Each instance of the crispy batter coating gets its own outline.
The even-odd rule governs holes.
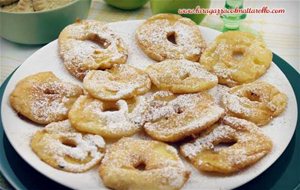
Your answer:
[[[287,105],[287,96],[283,93],[279,91],[276,87],[268,83],[261,81],[255,81],[255,82],[242,85],[234,87],[230,89],[228,94],[223,95],[222,102],[225,108],[230,115],[251,121],[252,122],[259,126],[265,125],[271,121],[275,117],[282,113],[285,109]]]
[[[59,36],[58,40],[59,44],[59,53],[62,59],[67,70],[73,75],[79,79],[82,80],[89,70],[94,70],[111,68],[113,64],[122,64],[126,62],[128,56],[128,52],[123,40],[107,27],[107,25],[101,22],[93,20],[80,20],[75,23],[70,25],[63,29]]]
[[[136,39],[139,46],[147,56],[157,61],[162,61],[166,59],[185,59],[193,61],[199,61],[200,56],[206,47],[206,44],[203,38],[198,26],[191,20],[174,14],[157,14],[148,19],[137,29],[136,34]]]
[[[218,84],[218,78],[214,75],[207,71],[203,66],[196,62],[192,62],[184,59],[182,60],[167,60],[157,63],[150,65],[146,70],[150,77],[152,81],[158,89],[163,90],[168,90],[174,93],[193,93],[207,90],[212,88]]]
[[[69,113],[69,119],[72,125],[76,130],[87,133],[96,134],[103,136],[104,138],[108,138],[112,139],[119,138],[126,136],[130,136],[139,131],[140,127],[136,125],[129,119],[129,115],[135,105],[135,100],[129,100],[127,101],[123,100],[119,100],[116,102],[105,102],[91,97],[87,95],[82,95],[84,96],[79,97],[72,107]]]
[[[180,152],[200,171],[228,174],[234,173],[254,164],[271,151],[272,147],[272,141],[260,131],[260,130],[255,124],[242,119],[231,117],[225,117],[222,122],[216,125],[205,134],[196,139],[194,142],[186,143],[180,147]],[[218,145],[224,143],[232,143],[227,146],[218,148]]]
[[[153,138],[160,141],[169,142],[175,142],[180,140],[188,136],[195,135],[199,133],[209,127],[217,121],[224,114],[224,110],[219,106],[215,104],[213,98],[208,94],[204,92],[195,94],[187,94],[176,96],[170,92],[164,91],[160,91],[155,93],[148,103],[146,103],[146,111],[143,113],[146,121],[144,128],[147,134]]]
[[[116,101],[122,99],[126,99],[135,97],[144,94],[151,89],[151,80],[145,72],[141,70],[126,64],[122,65],[114,65],[111,69],[103,71],[99,70],[97,71],[90,71],[85,77],[83,82],[84,88],[88,91],[90,95],[96,98],[106,101]]]
[[[68,112],[71,107],[75,101],[83,92],[82,88],[80,86],[65,82],[62,81],[58,78],[51,72],[41,72],[28,76],[25,78],[18,82],[14,90],[10,95],[10,102],[12,107],[20,114],[24,116],[34,122],[40,124],[48,124],[52,122],[59,121],[67,119]]]
[[[171,146],[157,141],[136,139],[132,138],[122,138],[121,140],[109,147],[100,167],[99,172],[103,182],[107,187],[117,190],[161,190],[179,190],[184,184],[188,180],[190,172],[185,167],[178,155],[177,150]]]
[[[270,66],[272,59],[272,53],[266,46],[266,45],[262,39],[250,33],[238,31],[230,31],[219,35],[214,41],[204,52],[201,57],[200,62],[205,67],[210,71],[217,75],[219,79],[219,84],[224,84],[230,87],[246,83],[253,82],[265,73]]]
[[[40,159],[48,164],[54,168],[69,172],[78,173],[84,172],[92,168],[102,160],[103,156],[104,149],[105,143],[102,137],[97,135],[82,134],[73,129],[70,124],[68,120],[64,120],[66,121],[55,122],[48,125],[43,129],[36,132],[33,136],[30,144],[32,149]]]

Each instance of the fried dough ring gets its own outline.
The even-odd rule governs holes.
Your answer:
[[[180,152],[200,171],[221,173],[226,174],[234,173],[254,164],[255,163],[271,151],[272,147],[272,141],[260,131],[258,127],[254,124],[245,120],[232,117],[225,117],[222,124],[216,126],[208,133],[200,137],[193,142],[185,144],[180,147]],[[216,146],[221,143],[233,143],[235,144],[217,150]]]
[[[218,78],[214,75],[209,72],[202,66],[198,63],[185,60],[166,60],[161,62],[150,65],[146,70],[151,79],[151,81],[155,84],[158,89],[163,90],[168,90],[174,93],[193,93],[203,91],[212,88],[218,84]]]
[[[59,45],[59,52],[64,62],[65,66],[70,73],[82,81],[86,73],[90,70],[94,70],[111,68],[113,64],[122,64],[126,62],[128,55],[127,49],[124,44],[123,40],[119,37],[104,24],[98,21],[90,20],[82,20],[77,22],[66,27],[60,34],[58,39]]]
[[[213,102],[213,98],[207,93],[188,94],[176,96],[170,92],[164,91],[159,91],[154,94],[152,98],[146,105],[146,110],[144,113],[146,122],[144,128],[147,134],[153,138],[157,140],[168,142],[175,142],[180,140],[188,136],[194,135],[199,133],[216,122],[224,114],[224,110]]]
[[[77,85],[65,82],[62,81],[58,78],[51,72],[41,72],[36,74],[28,76],[17,83],[17,84],[14,90],[10,95],[10,103],[13,108],[19,113],[34,122],[40,124],[48,124],[52,122],[59,121],[67,119],[68,112],[72,105],[75,101],[84,91]]]
[[[225,108],[230,115],[251,121],[252,122],[259,126],[265,125],[271,121],[273,117],[275,117],[282,113],[287,105],[287,96],[281,92],[272,85],[268,83],[261,81],[257,81],[252,83],[242,85],[234,87],[229,90],[229,93],[224,95],[222,99],[222,102]]]
[[[36,132],[33,136],[31,142],[31,146],[32,150],[36,153],[39,158],[54,168],[69,172],[78,173],[84,172],[90,169],[101,161],[103,155],[105,143],[102,137],[97,135],[82,134],[74,130],[71,126],[68,120],[59,122],[55,122],[48,125],[43,129]]]
[[[86,133],[97,134],[102,136],[105,138],[120,138],[126,136],[130,136],[139,131],[140,127],[129,120],[129,113],[132,109],[130,104],[134,104],[134,100],[133,102],[122,100],[115,102],[104,102],[86,95],[79,97],[72,107],[69,113],[69,119],[73,127],[79,131]]]
[[[204,52],[201,57],[200,62],[205,67],[210,71],[217,75],[219,79],[219,84],[224,84],[230,87],[254,81],[265,73],[269,67],[272,61],[272,53],[266,46],[266,45],[262,39],[250,33],[238,31],[230,31],[219,35],[215,40]]]
[[[186,170],[184,165],[177,153],[177,150],[169,145],[157,141],[149,140],[143,140],[131,138],[123,138],[109,148],[100,166],[99,173],[105,186],[118,190],[124,190],[128,189],[133,190],[179,190],[184,184],[188,180],[190,172]]]
[[[157,61],[162,61],[166,59],[185,59],[193,61],[199,61],[200,56],[206,46],[206,44],[197,25],[191,20],[174,14],[157,14],[148,19],[137,29],[136,34],[136,39],[139,46],[144,52],[148,56],[153,59]]]
[[[114,101],[122,99],[126,99],[134,97],[145,93],[150,90],[151,86],[151,80],[145,72],[141,70],[126,64],[122,65],[114,65],[111,69],[103,71],[97,70],[99,71],[90,71],[85,77],[83,82],[84,88],[88,91],[90,95],[96,98],[107,101]]]

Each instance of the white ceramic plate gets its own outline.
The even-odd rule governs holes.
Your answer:
[[[41,128],[41,127],[25,121],[19,118],[9,104],[9,95],[13,90],[17,82],[28,75],[43,71],[53,71],[57,76],[66,81],[71,81],[78,84],[82,83],[70,75],[64,67],[58,53],[58,47],[57,40],[40,49],[25,61],[14,74],[10,80],[4,93],[1,111],[3,122],[5,132],[11,144],[22,158],[38,171],[55,181],[73,189],[105,189],[97,172],[97,167],[85,173],[79,174],[68,173],[53,168],[43,162],[34,154],[29,145],[32,134]],[[276,161],[286,148],[292,137],[295,130],[297,119],[297,111],[295,95],[287,79],[277,66],[273,63],[267,73],[260,79],[269,82],[288,95],[288,105],[286,111],[266,126],[261,129],[273,140],[274,146],[270,153],[256,164],[234,175],[222,177],[220,176],[206,175],[199,172],[186,162],[187,167],[192,171],[192,175],[184,187],[185,190],[190,189],[231,189],[239,186],[251,180],[260,174]],[[129,58],[127,63],[142,69],[155,62],[143,54],[143,53],[136,45],[134,36],[136,28],[140,25],[142,21],[128,21],[122,22],[111,23],[110,27],[123,38],[129,48]],[[204,27],[200,27],[203,35],[208,43],[212,41],[220,32]]]

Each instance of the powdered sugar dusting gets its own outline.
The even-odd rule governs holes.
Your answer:
[[[116,103],[119,109],[118,111],[96,111],[96,112],[99,117],[99,118],[104,119],[109,130],[114,131],[117,133],[121,131],[128,130],[128,128],[132,128],[135,126],[131,123],[130,123],[127,117],[128,113],[128,106],[125,100],[120,100]]]
[[[47,82],[43,83],[38,83],[33,85],[33,93],[31,94],[32,98],[31,107],[32,115],[40,120],[51,121],[56,120],[56,118],[60,118],[66,116],[69,110],[68,105],[74,101],[74,97],[80,96],[81,92],[81,87],[77,86],[70,83],[57,81]]]
[[[151,131],[154,133],[159,134],[159,136],[165,136],[180,135],[179,139],[184,138],[182,137],[193,135],[191,134],[196,134],[205,129],[215,122],[224,114],[224,110],[218,106],[211,105],[209,108],[203,109],[200,114],[198,109],[193,112],[195,113],[192,117],[189,115],[185,116],[182,114],[183,116],[180,116],[173,118],[175,120],[170,121],[168,126],[168,124],[164,122],[147,122],[144,127],[147,131]],[[185,121],[188,117],[191,121]],[[172,115],[176,115],[174,111]],[[162,116],[165,117],[169,117],[167,116]]]
[[[99,162],[104,155],[98,149],[104,149],[105,143],[101,136],[93,135],[83,135],[75,131],[71,126],[68,120],[60,122],[52,123],[45,127],[42,131],[45,131],[45,134],[42,134],[42,142],[44,146],[42,150],[34,150],[38,152],[42,151],[46,154],[57,163],[57,167],[67,171],[76,172],[82,172],[90,168]],[[90,161],[83,163],[72,163],[66,160],[66,155],[74,159],[84,162],[87,157],[91,157]],[[74,142],[76,145],[75,147],[71,147],[64,144],[63,139]]]
[[[147,74],[140,70],[128,65],[114,65],[113,68],[107,71],[90,71],[84,79],[84,86],[87,91],[94,97],[106,100],[118,100],[124,98],[128,98],[145,93],[149,90],[151,86],[151,82]]]
[[[209,72],[202,66],[198,63],[181,59],[183,60],[166,60],[149,66],[146,70],[155,85],[159,88],[166,89],[166,88],[175,93],[190,92],[196,92],[203,91],[212,87],[216,86],[218,82],[218,78],[214,75]]]
[[[14,113],[8,104],[7,94],[11,92],[16,82],[25,76],[36,72],[48,70],[53,70],[61,76],[69,80],[78,81],[71,77],[61,66],[61,61],[57,55],[57,44],[55,41],[39,51],[25,62],[15,74],[12,78],[5,93],[2,108],[2,118],[4,127],[7,135],[15,148],[22,154],[23,158],[34,166],[38,170],[52,179],[61,183],[73,189],[82,189],[89,187],[96,189],[106,189],[99,179],[97,167],[83,174],[77,174],[75,175],[50,168],[35,156],[28,145],[30,133],[40,128],[16,118]],[[248,181],[258,175],[273,163],[279,156],[285,148],[291,138],[296,125],[297,111],[295,97],[292,89],[284,75],[276,65],[272,64],[270,68],[267,72],[261,79],[274,85],[289,96],[287,110],[262,129],[264,133],[271,137],[274,143],[274,147],[270,153],[263,160],[248,168],[234,175],[226,176],[208,175],[195,169],[191,164],[186,162],[184,158],[181,159],[192,173],[189,180],[182,189],[232,189]],[[129,51],[128,64],[143,69],[151,64],[155,64],[155,61],[148,58],[140,49],[136,44],[134,36],[135,30],[143,21],[128,21],[109,24],[109,27],[118,33],[130,47]],[[217,32],[207,28],[201,27],[205,39],[209,42],[215,38]],[[218,94],[223,95],[219,90],[212,93],[214,98]],[[214,91],[223,85],[219,85],[211,90]],[[43,60],[39,59],[43,56]]]
[[[111,30],[104,24],[97,21],[88,20],[86,21],[81,21],[67,27],[63,30],[59,37],[60,53],[68,70],[74,75],[79,78],[83,79],[82,73],[86,74],[84,71],[88,70],[110,68],[115,62],[117,64],[126,62],[127,58],[127,48],[124,43],[122,39],[120,38]]]
[[[100,174],[104,181],[107,177],[114,178],[118,177],[119,181],[128,180],[135,181],[135,185],[140,183],[134,177],[139,177],[140,181],[146,180],[141,184],[155,184],[157,188],[161,190],[166,189],[179,189],[184,184],[188,177],[189,173],[180,159],[176,149],[166,144],[157,141],[149,140],[144,140],[132,138],[123,138],[116,143],[109,147],[100,167]],[[146,167],[141,171],[136,168],[142,162]],[[131,184],[124,184],[123,188],[129,188]],[[111,187],[115,187],[116,183],[110,183]],[[126,170],[130,171],[131,176],[128,176],[128,172]],[[128,177],[132,177],[129,180]]]
[[[185,58],[197,61],[199,58],[206,45],[202,37],[200,32],[197,28],[192,22],[188,22],[186,18],[179,19],[174,22],[174,19],[170,20],[159,18],[160,19],[153,18],[152,20],[148,21],[141,25],[137,31],[137,39],[142,46],[147,50],[145,51],[151,51],[151,53],[156,55],[159,60],[170,59],[176,59]],[[174,35],[176,40],[176,45],[166,39],[170,33]]]
[[[258,127],[254,124],[245,120],[240,119],[232,117],[224,117],[223,122],[225,123],[220,123],[213,128],[212,131],[201,136],[191,143],[187,143],[181,146],[181,150],[182,154],[191,160],[198,161],[197,164],[202,165],[203,161],[199,155],[205,155],[204,151],[207,150],[214,152],[218,158],[210,162],[210,161],[204,158],[206,163],[214,165],[214,162],[224,161],[227,169],[230,172],[238,171],[245,167],[254,163],[265,155],[270,151],[272,147],[272,143],[270,139],[261,133]],[[225,142],[236,141],[232,146],[226,147],[222,149],[215,149],[215,146],[224,141]],[[216,169],[213,171],[222,170],[220,169]]]
[[[180,64],[181,71],[184,72],[179,74],[181,76],[182,76],[187,73],[189,73],[191,77],[194,77],[202,79],[206,81],[209,81],[217,83],[218,80],[216,76],[212,74],[205,69],[198,63],[191,62],[183,59],[182,64]]]
[[[77,128],[94,134],[94,133],[103,135],[105,137],[115,138],[119,138],[123,136],[128,136],[133,134],[139,130],[139,126],[134,124],[129,118],[129,112],[128,103],[124,100],[119,100],[115,103],[111,102],[109,103],[114,104],[113,109],[114,110],[110,110],[110,105],[107,110],[106,106],[109,102],[104,102],[93,98],[89,96],[82,96],[77,99],[70,111],[69,116],[71,123],[75,123]]]
[[[36,101],[32,102],[31,107],[32,112],[33,116],[35,116],[40,119],[49,120],[51,119],[49,118],[54,116],[52,115],[66,115],[68,111],[68,109],[65,105],[60,99],[56,99],[53,101],[51,101],[47,98],[39,98],[41,99],[36,99]],[[65,101],[69,99],[68,98],[64,98]]]
[[[246,115],[253,114],[254,114],[253,110],[252,108],[244,107],[243,104],[245,102],[251,102],[250,100],[244,97],[240,97],[234,94],[232,94],[226,93],[228,94],[224,94],[223,98],[223,102],[227,109],[235,113],[248,114]]]
[[[195,141],[192,143],[188,143],[182,146],[181,149],[182,153],[190,159],[194,158],[197,154],[205,149],[213,149],[214,145],[213,143],[218,139],[227,138],[231,136],[235,131],[235,130],[230,127],[226,125],[220,125],[220,126],[216,128],[208,135],[203,138],[199,138]]]
[[[169,117],[174,114],[176,114],[185,110],[190,110],[196,107],[196,101],[208,101],[207,104],[213,103],[212,99],[205,99],[206,95],[202,96],[201,94],[187,94],[175,96],[174,94],[168,91],[158,91],[151,95],[146,96],[141,98],[140,103],[137,107],[137,114],[133,117],[139,118],[139,121],[135,121],[141,125],[142,125],[146,122],[155,121],[164,117]],[[223,112],[221,108],[216,108],[214,113],[218,113],[217,115]]]
[[[287,99],[286,95],[277,90],[275,87],[265,82],[259,81],[255,82],[246,84],[232,88],[228,93],[224,94],[222,102],[228,111],[238,117],[242,117],[256,123],[258,125],[264,125],[269,122],[272,118],[278,115],[286,109]],[[260,119],[254,119],[258,117]]]

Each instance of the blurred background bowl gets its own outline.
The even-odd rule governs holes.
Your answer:
[[[13,42],[24,44],[44,44],[49,42],[57,38],[61,30],[66,26],[76,21],[76,19],[82,19],[87,18],[91,3],[91,0],[76,0],[64,6],[54,9],[45,11],[20,13],[8,12],[0,11],[0,33],[1,37]]]

